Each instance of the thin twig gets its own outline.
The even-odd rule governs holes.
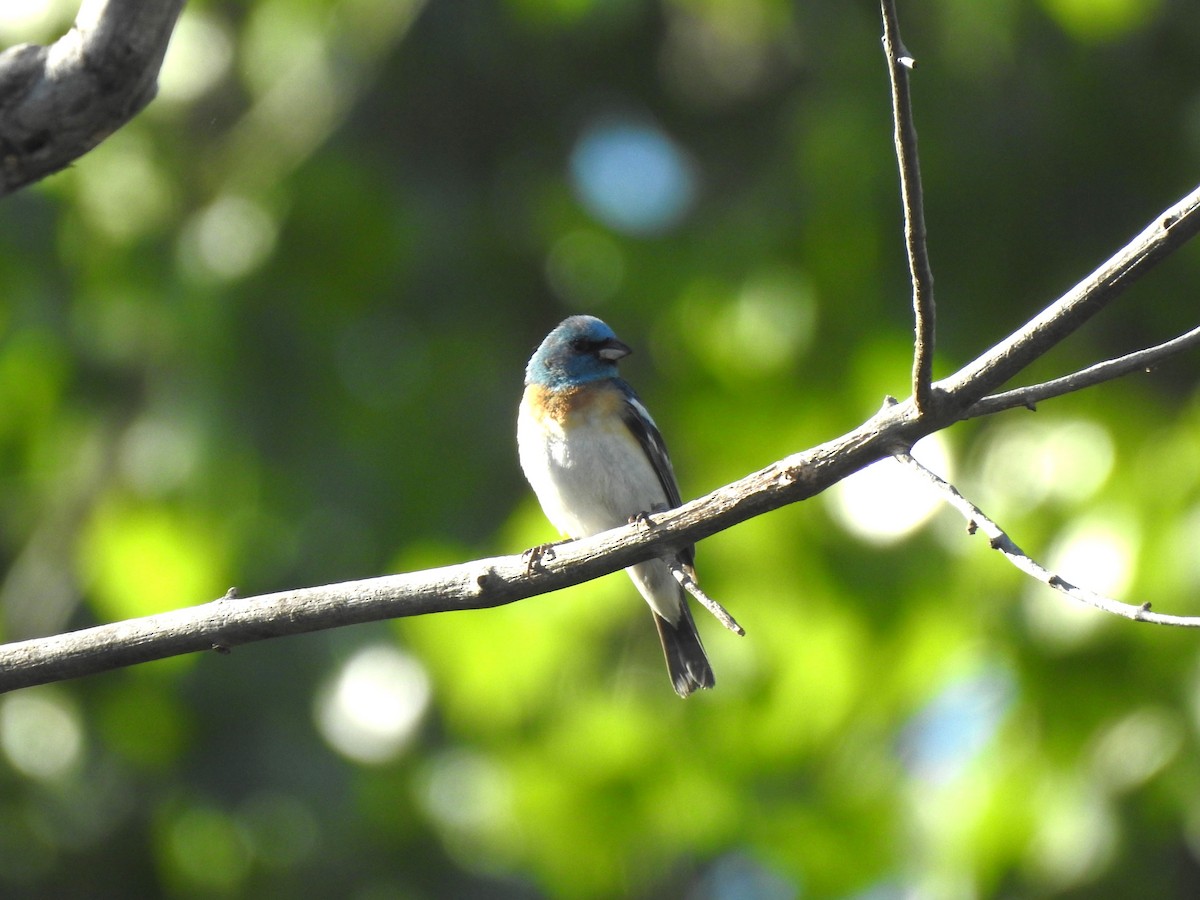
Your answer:
[[[932,374],[936,319],[932,271],[928,256],[918,149],[908,78],[915,61],[904,47],[900,35],[894,0],[881,0],[884,29],[883,41],[891,85],[895,146],[898,161],[905,226],[904,233],[912,286],[915,332],[913,374],[913,393],[918,411],[923,414],[930,412],[932,400]]]
[[[1015,567],[1052,588],[1081,603],[1102,611],[1136,621],[1200,629],[1200,617],[1160,614],[1151,612],[1149,603],[1138,605],[1125,603],[1072,584],[1035,561],[1017,546],[1003,529],[966,498],[952,485],[907,453],[897,453],[895,458],[918,473],[941,493],[948,503],[963,515],[971,532],[980,531],[989,539],[990,546],[1006,557]]]
[[[1162,360],[1200,344],[1200,326],[1158,345],[1095,364],[1071,374],[1045,382],[1008,391],[984,398],[967,410],[963,418],[979,417],[1018,407],[1033,408],[1038,402],[1070,393],[1140,370],[1148,370]]]
[[[720,603],[710,597],[701,589],[687,569],[676,560],[666,560],[675,578],[684,589],[694,597],[727,629],[740,636],[745,636],[745,631]]]

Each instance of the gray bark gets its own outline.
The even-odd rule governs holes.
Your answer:
[[[143,109],[156,95],[158,73],[184,0],[84,0],[73,26],[62,38],[47,46],[21,44],[0,53],[0,197],[59,171],[103,141]]]

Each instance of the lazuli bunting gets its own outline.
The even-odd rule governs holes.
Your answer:
[[[583,315],[567,318],[546,337],[528,363],[524,392],[518,418],[518,445],[521,466],[551,524],[570,539],[589,536],[630,522],[635,517],[680,505],[680,493],[661,433],[631,387],[618,376],[617,361],[632,352],[601,319]],[[674,690],[683,698],[698,688],[713,688],[715,680],[682,589],[665,560],[657,559],[631,566],[626,571],[652,610]],[[694,547],[679,551],[675,561],[693,578]]]

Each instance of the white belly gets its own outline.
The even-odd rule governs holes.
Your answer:
[[[637,513],[666,509],[668,502],[659,479],[641,447],[623,423],[606,418],[606,425],[591,417],[583,417],[566,434],[551,420],[535,421],[523,407],[518,422],[518,440],[521,465],[548,519],[564,535],[575,538],[587,536],[627,523]]]
[[[638,513],[659,511],[670,506],[663,487],[639,443],[618,418],[583,415],[575,419],[568,434],[551,419],[535,420],[523,404],[517,421],[520,463],[548,519],[563,535],[573,538],[585,537],[625,524]],[[677,625],[683,610],[683,593],[665,562],[655,559],[627,568],[627,573],[650,606],[667,621]]]

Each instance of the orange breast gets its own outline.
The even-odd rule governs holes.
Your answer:
[[[563,427],[575,427],[598,417],[618,416],[623,399],[620,392],[607,386],[590,384],[555,390],[539,385],[531,385],[526,388],[527,402],[535,420],[540,423],[548,419]]]

